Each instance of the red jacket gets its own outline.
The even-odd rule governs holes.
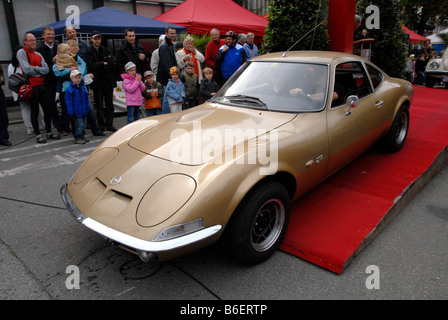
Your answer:
[[[221,46],[225,44],[225,40],[221,40],[219,42],[211,41],[207,46],[205,52],[205,62],[208,67],[214,70],[214,74],[218,72],[218,70],[215,70],[215,58]]]
[[[41,54],[35,51],[31,51],[26,48],[23,48],[23,51],[26,52],[26,59],[25,64],[23,60],[19,60],[21,63],[21,67],[25,74],[27,74],[30,86],[32,87],[46,83],[45,82],[44,75],[48,73],[48,67],[43,58]],[[33,71],[29,70],[30,66],[41,67]],[[22,66],[23,63],[25,66]]]

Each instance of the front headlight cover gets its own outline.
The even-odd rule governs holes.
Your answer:
[[[191,198],[196,189],[196,181],[190,176],[182,174],[172,174],[163,177],[157,181],[150,187],[141,200],[137,209],[136,219],[139,225],[143,227],[153,227],[168,219],[181,209]]]

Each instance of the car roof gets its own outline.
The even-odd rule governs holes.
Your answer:
[[[251,61],[272,61],[299,62],[303,62],[324,63],[331,64],[335,60],[354,61],[352,60],[361,61],[365,60],[359,56],[347,53],[342,52],[324,51],[289,51],[287,52],[281,52],[271,53],[259,56],[255,58],[251,59]]]

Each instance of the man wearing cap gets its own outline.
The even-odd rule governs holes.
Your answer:
[[[86,56],[87,70],[94,75],[94,80],[91,86],[94,93],[94,101],[96,106],[98,127],[103,131],[105,130],[114,132],[117,130],[113,125],[114,106],[113,105],[113,90],[116,86],[116,82],[115,73],[117,65],[116,60],[112,54],[111,50],[101,44],[101,34],[97,31],[93,31],[90,38],[91,44],[87,51]]]
[[[415,55],[413,54],[411,54],[408,58],[406,62],[406,77],[409,82],[413,83],[415,78]]]

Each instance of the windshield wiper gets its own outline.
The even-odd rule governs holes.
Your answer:
[[[244,95],[232,95],[228,96],[224,96],[220,98],[223,99],[227,99],[233,101],[245,102],[254,103],[261,106],[267,110],[269,110],[267,106],[262,100],[257,97],[250,96]]]

